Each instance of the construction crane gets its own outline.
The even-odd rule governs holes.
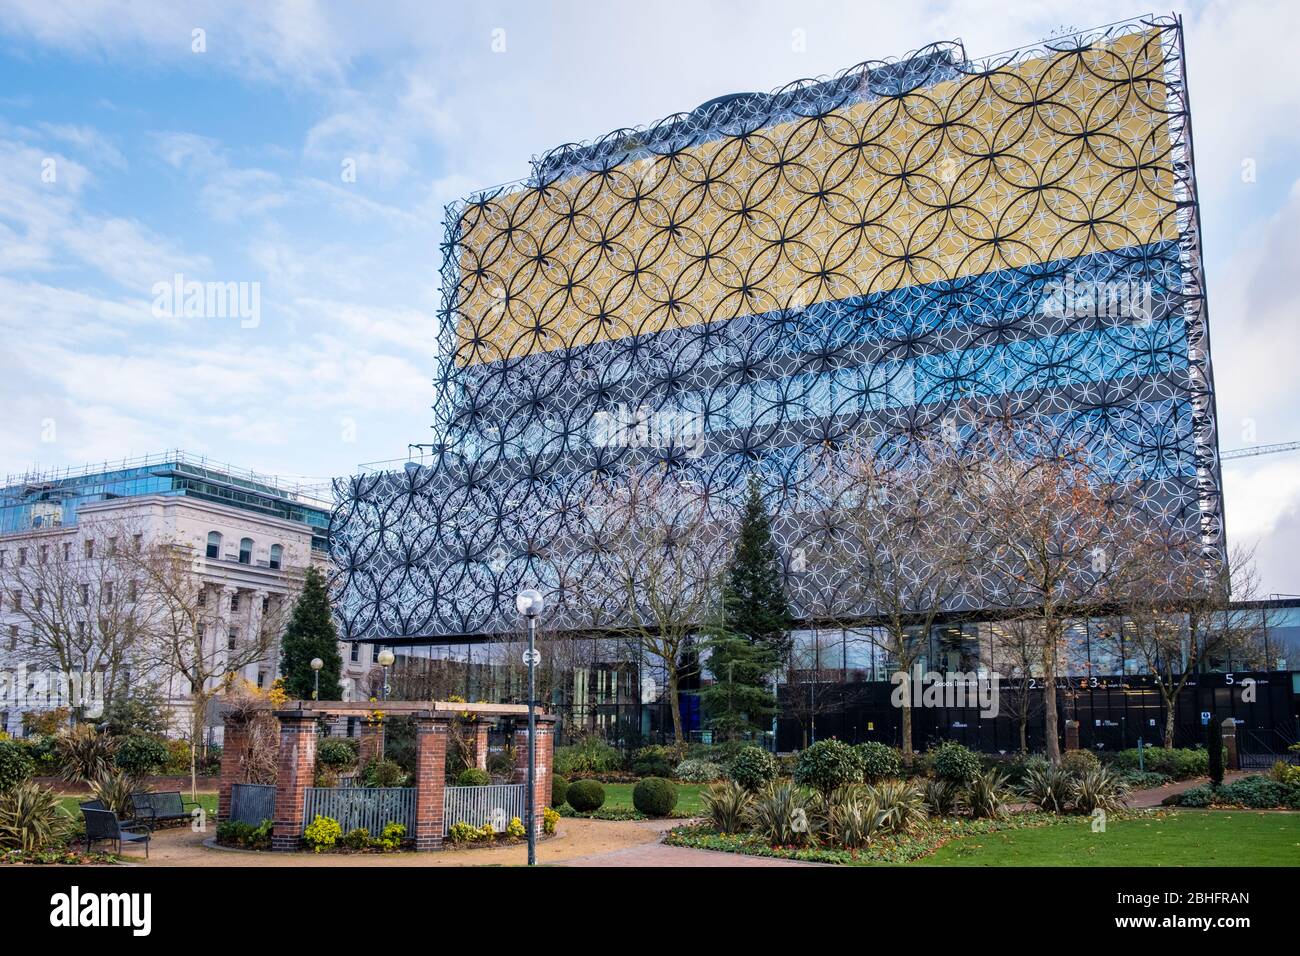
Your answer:
[[[1229,450],[1221,453],[1220,458],[1224,460],[1252,457],[1300,450],[1300,441],[1255,446]]]

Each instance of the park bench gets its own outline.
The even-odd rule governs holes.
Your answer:
[[[123,845],[143,842],[147,860],[149,852],[150,833],[147,828],[141,832],[140,827],[145,827],[144,823],[129,822],[125,823],[119,820],[116,814],[106,809],[97,809],[89,805],[100,801],[92,801],[81,806],[85,825],[86,849],[88,853],[94,843],[107,841],[116,843],[115,853],[121,856]]]
[[[139,792],[131,794],[135,818],[149,825],[150,830],[160,822],[190,819],[192,810],[199,807],[198,803],[183,800],[180,791],[168,792]]]

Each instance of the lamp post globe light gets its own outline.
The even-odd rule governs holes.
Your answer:
[[[528,621],[528,649],[526,655],[528,674],[528,747],[526,809],[526,826],[528,849],[528,866],[536,865],[535,762],[535,664],[536,660],[535,643],[535,631],[536,619],[544,607],[543,597],[536,589],[524,589],[516,595],[516,608]]]
[[[320,672],[324,665],[323,659],[316,657],[310,661],[310,666],[314,673],[314,685],[313,700],[319,700],[319,680]]]
[[[376,659],[382,669],[381,701],[386,702],[388,690],[388,668],[395,662],[395,656],[391,649],[385,648],[378,654]],[[379,740],[379,756],[381,760],[385,758],[385,736],[381,733]]]
[[[381,691],[381,700],[386,701],[388,689],[388,668],[395,662],[395,656],[391,650],[386,648],[377,655],[377,661],[383,669],[383,677]]]

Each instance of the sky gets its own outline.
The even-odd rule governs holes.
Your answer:
[[[405,457],[407,443],[430,440],[443,206],[454,198],[528,175],[529,159],[557,145],[648,122],[728,92],[762,90],[956,38],[973,58],[1149,12],[1184,15],[1221,448],[1300,440],[1300,328],[1293,280],[1300,266],[1300,5],[1292,1],[1187,3],[1152,9],[1121,2],[753,2],[367,3],[0,0],[0,474],[118,460],[174,448],[308,483],[354,472],[359,463]],[[1265,592],[1300,593],[1300,456],[1299,452],[1227,462],[1224,469],[1228,541],[1256,550]],[[180,276],[191,282],[231,284],[245,307],[234,314],[189,316],[166,294]]]

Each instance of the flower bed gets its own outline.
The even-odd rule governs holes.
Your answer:
[[[64,846],[39,850],[0,850],[0,864],[19,865],[102,865],[119,863],[119,858],[111,854],[99,852],[87,853],[69,846]]]
[[[1059,825],[1063,818],[1046,813],[1024,813],[1001,819],[956,819],[934,820],[909,833],[879,838],[866,847],[856,850],[811,846],[771,846],[758,834],[720,834],[705,825],[691,825],[675,828],[668,833],[665,842],[670,845],[785,859],[846,865],[862,865],[876,863],[906,863],[922,858],[954,838],[1020,828]]]
[[[1041,812],[1025,812],[994,819],[951,818],[931,820],[909,833],[879,837],[862,849],[852,850],[821,846],[771,846],[761,836],[751,833],[721,834],[702,823],[677,827],[667,833],[665,841],[668,845],[773,858],[842,865],[900,864],[921,860],[952,840],[968,836],[1042,827],[1087,825],[1086,819]],[[1111,820],[1154,816],[1157,811],[1134,811],[1111,816]]]
[[[490,823],[479,827],[463,822],[457,822],[450,827],[446,840],[447,845],[459,849],[479,848],[514,845],[526,842],[527,831],[520,817],[514,817],[510,821],[505,830],[497,832]],[[539,836],[547,836],[554,833],[561,814],[552,808],[543,808],[543,833]]]

